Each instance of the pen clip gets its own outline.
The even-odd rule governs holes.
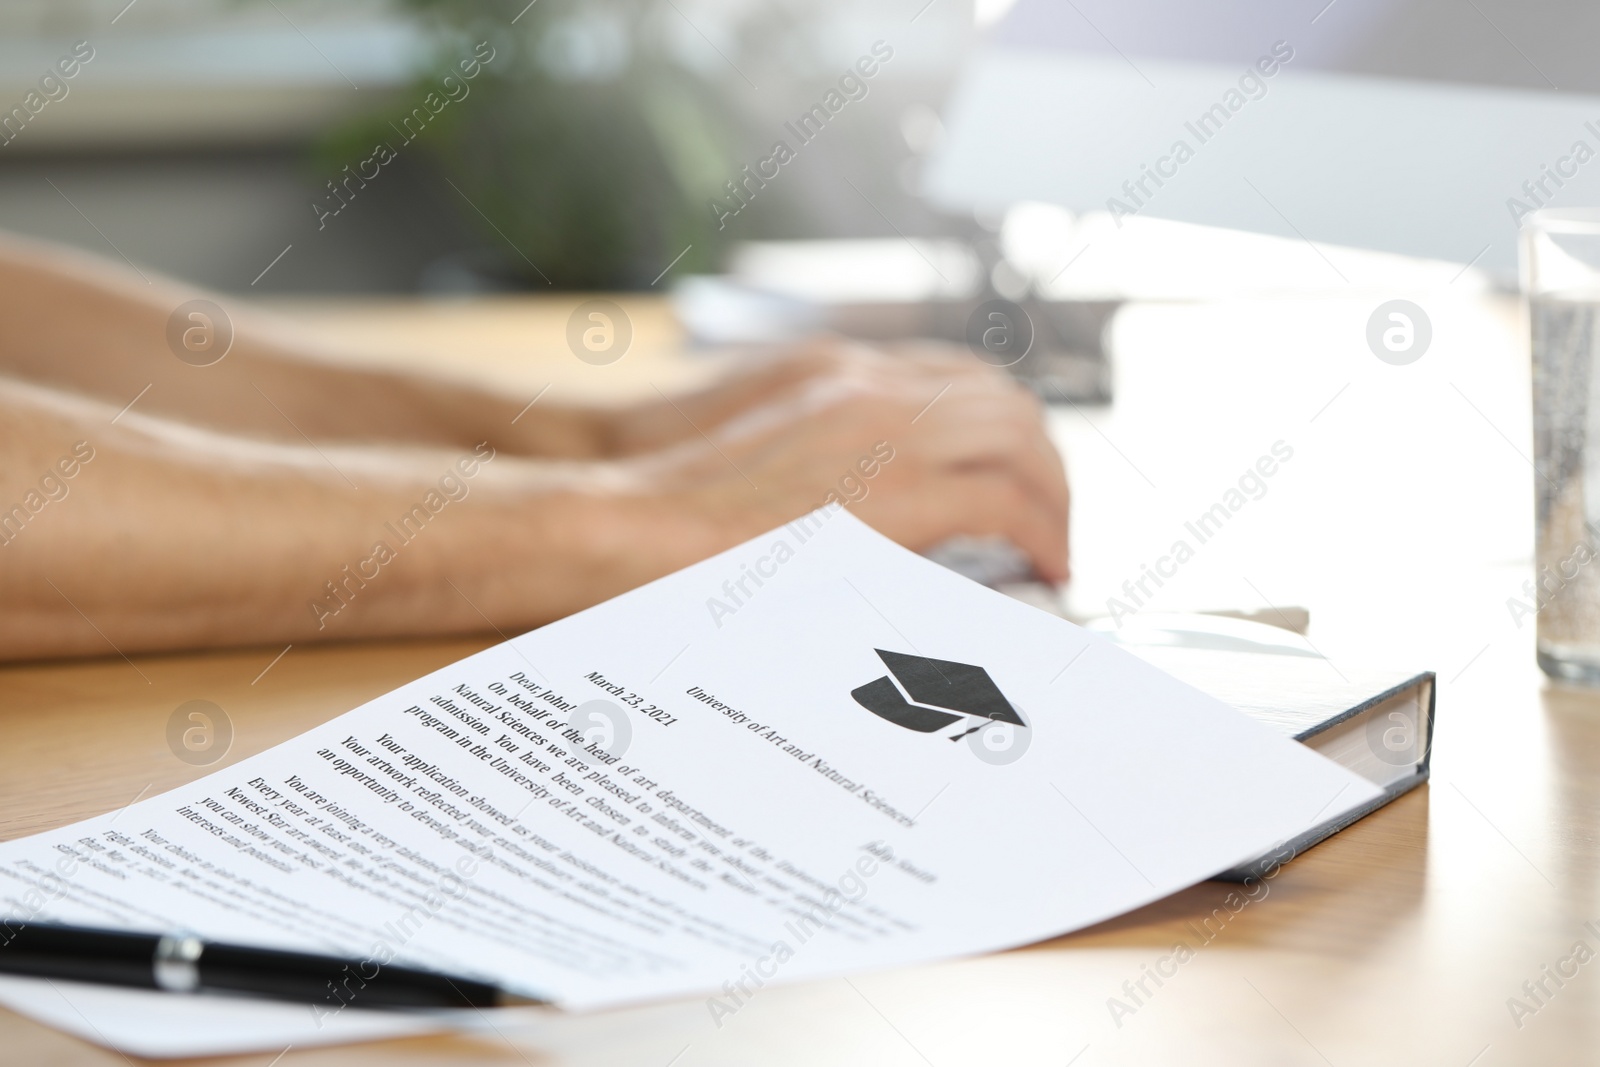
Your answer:
[[[200,985],[198,963],[204,948],[203,942],[197,937],[186,935],[165,935],[160,938],[153,955],[153,975],[156,986],[170,992],[189,993],[196,992]]]

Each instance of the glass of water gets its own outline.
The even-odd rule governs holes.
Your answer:
[[[1536,487],[1536,573],[1531,598],[1537,606],[1537,651],[1539,667],[1553,677],[1600,686],[1600,209],[1547,209],[1527,216],[1522,229],[1521,269],[1531,328]]]

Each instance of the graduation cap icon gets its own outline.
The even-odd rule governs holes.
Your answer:
[[[980,719],[976,725],[950,738],[953,742],[987,726],[992,720],[1026,728],[1026,723],[982,667],[874,649],[891,673],[855,689],[850,693],[857,703],[885,720],[915,732],[932,733],[969,718]]]

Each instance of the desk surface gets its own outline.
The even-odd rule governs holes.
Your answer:
[[[1600,963],[1584,965],[1560,987],[1544,976],[1581,943],[1600,950],[1600,890],[1600,696],[1547,686],[1532,664],[1532,625],[1516,626],[1504,604],[1532,572],[1526,364],[1514,307],[1449,290],[1414,296],[1434,316],[1434,349],[1410,368],[1379,363],[1364,347],[1365,316],[1392,293],[1128,308],[1115,325],[1119,398],[1111,408],[1067,408],[1051,413],[1074,480],[1075,607],[1094,612],[1277,440],[1291,444],[1295,458],[1147,607],[1310,606],[1313,638],[1335,663],[1378,659],[1440,672],[1434,780],[1287,866],[1259,900],[1229,911],[1226,885],[1204,884],[1102,926],[1015,953],[765,991],[719,1031],[698,1000],[556,1020],[487,1037],[437,1037],[287,1053],[278,1064],[808,1064],[1435,1064],[1457,1067],[1592,1059],[1600,1031]],[[224,707],[236,728],[229,761],[254,753],[489,643],[489,639],[395,643],[272,649],[0,668],[0,837],[14,837],[103,812],[202,775],[167,751],[164,724],[177,704],[201,697]],[[640,349],[612,368],[589,368],[568,356],[560,337],[574,297],[488,305],[294,307],[322,335],[419,362],[447,350],[456,368],[531,393],[553,379],[574,393],[612,393],[703,373],[671,355],[674,338],[658,302],[633,302]],[[0,1011],[0,1044],[9,1063],[119,1065],[124,1058]],[[1136,1002],[1126,991],[1179,941],[1205,945],[1158,987],[1148,979]],[[1549,995],[1528,996],[1522,984],[1543,980]],[[1136,1007],[1112,1017],[1109,997]],[[1508,997],[1536,1010],[1513,1017]]]

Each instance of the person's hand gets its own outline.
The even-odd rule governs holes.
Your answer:
[[[605,456],[622,457],[660,450],[720,429],[724,423],[797,388],[812,380],[834,374],[861,357],[848,343],[824,336],[789,346],[779,353],[753,352],[735,362],[713,384],[689,393],[667,397],[654,396],[627,406],[598,413],[600,451]]]
[[[1038,400],[1010,377],[965,355],[925,351],[885,356],[860,347],[832,346],[803,356],[787,381],[768,385],[756,402],[679,435],[676,445],[623,460],[642,499],[651,500],[656,543],[681,565],[778,526],[828,502],[844,503],[881,532],[914,550],[925,550],[955,535],[1002,536],[1023,550],[1043,579],[1066,580],[1068,492],[1060,458],[1045,434]]]

